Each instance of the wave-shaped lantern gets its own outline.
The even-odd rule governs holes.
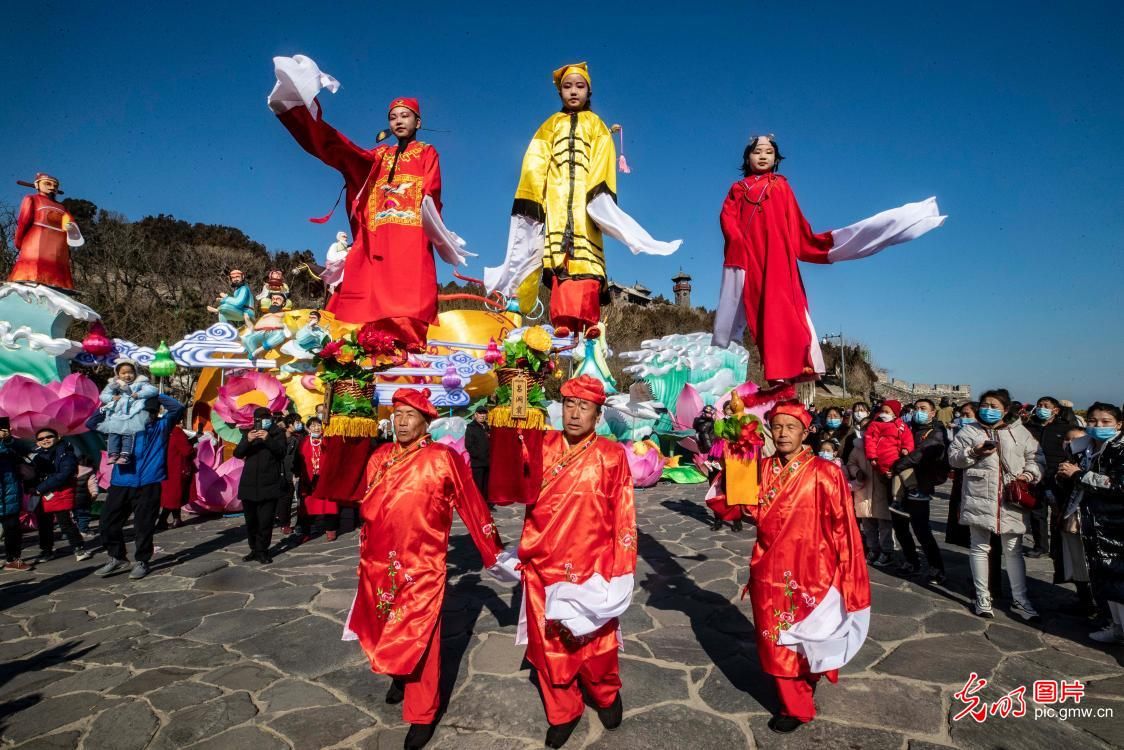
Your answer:
[[[196,446],[195,498],[189,503],[189,508],[196,513],[234,513],[242,511],[242,505],[237,495],[238,486],[244,464],[243,460],[234,458],[223,461],[221,442],[213,442],[209,439],[201,439]]]
[[[273,376],[263,372],[252,371],[228,379],[224,385],[219,388],[218,395],[214,403],[214,411],[225,423],[242,428],[249,428],[253,423],[253,413],[256,408],[262,406],[269,408],[273,412],[283,411],[288,404],[289,400],[282,384]]]
[[[13,434],[20,439],[33,439],[37,431],[47,428],[57,431],[60,436],[80,434],[88,431],[84,423],[99,408],[99,389],[88,377],[74,372],[63,380],[50,382],[45,385],[23,375],[13,375],[0,388],[0,413],[9,417]]]

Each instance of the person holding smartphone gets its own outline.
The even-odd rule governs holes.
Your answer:
[[[278,503],[284,490],[283,463],[287,448],[285,430],[275,422],[269,408],[259,407],[254,410],[252,426],[244,432],[233,454],[235,458],[243,459],[244,465],[239,483],[238,496],[242,503],[250,552],[242,558],[247,562],[254,560],[264,565],[271,563],[270,549],[274,519]]]
[[[970,528],[969,560],[976,594],[974,613],[983,618],[993,618],[992,600],[988,585],[988,558],[991,547],[991,534],[998,534],[1011,588],[1013,601],[1011,612],[1026,621],[1036,621],[1040,619],[1029,600],[1021,544],[1028,525],[1028,511],[1019,504],[1003,500],[1012,482],[1019,480],[1034,485],[1042,479],[1045,463],[1039,444],[1022,423],[1017,412],[1011,409],[1011,399],[1006,389],[994,389],[984,393],[980,400],[976,423],[962,426],[949,447],[949,462],[952,467],[964,470],[961,502],[960,521]]]

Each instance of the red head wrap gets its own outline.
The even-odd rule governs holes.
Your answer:
[[[584,374],[565,383],[561,386],[561,393],[563,397],[580,399],[588,401],[600,406],[606,402],[606,396],[603,383],[592,376]]]
[[[806,429],[810,427],[812,420],[812,416],[804,406],[798,400],[785,400],[777,403],[766,415],[766,420],[771,423],[776,416],[781,414],[793,417],[800,421]]]
[[[885,400],[882,405],[890,408],[896,418],[901,417],[902,405],[898,400],[894,400]]]
[[[430,391],[427,387],[419,390],[400,388],[392,395],[392,404],[406,406],[416,410],[429,420],[436,418],[439,412],[429,399]]]
[[[419,117],[421,117],[420,106],[416,98],[408,97],[400,97],[393,100],[388,107],[388,113],[396,107],[404,107],[414,112]]]

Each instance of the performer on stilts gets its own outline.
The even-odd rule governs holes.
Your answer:
[[[743,153],[743,178],[732,186],[723,205],[720,220],[725,240],[724,265],[713,337],[714,346],[727,347],[731,341],[739,342],[747,327],[760,352],[766,382],[776,384],[815,380],[826,371],[812,321],[797,261],[825,264],[871,256],[890,246],[912,240],[941,225],[946,217],[940,216],[935,197],[892,209],[844,228],[815,235],[804,217],[786,178],[778,173],[782,157],[774,136],[754,136]]]
[[[528,507],[518,553],[524,591],[516,642],[527,646],[526,659],[532,664],[550,727],[546,735],[546,746],[559,749],[567,741],[584,712],[583,689],[593,702],[603,726],[612,731],[621,725],[623,709],[617,652],[622,644],[618,618],[631,604],[637,553],[636,525],[632,477],[623,446],[594,434],[606,396],[602,382],[586,374],[562,385],[563,430],[547,432],[543,446],[543,480],[539,499]],[[513,556],[504,552],[500,567],[514,569]]]
[[[441,175],[436,148],[415,138],[422,121],[418,99],[403,97],[392,100],[388,108],[389,131],[397,140],[396,145],[381,145],[369,150],[356,145],[325,122],[317,95],[323,87],[335,93],[340,84],[304,55],[291,58],[274,58],[277,83],[267,102],[303,149],[341,173],[354,246],[346,255],[342,280],[325,308],[343,323],[374,323],[410,351],[419,352],[425,349],[428,328],[437,318],[437,286],[433,247],[453,266],[466,261],[463,241],[445,227],[441,219]]]
[[[837,464],[817,457],[805,442],[813,418],[798,401],[785,401],[774,406],[767,415],[776,453],[762,461],[759,503],[748,507],[757,524],[757,538],[750,564],[750,578],[746,588],[750,594],[760,663],[764,672],[774,677],[781,711],[768,722],[771,730],[787,734],[815,718],[814,691],[821,676],[837,683],[839,670],[855,656],[867,636],[870,617],[870,588],[863,548],[847,480]]]
[[[433,735],[440,706],[439,684],[440,674],[441,612],[446,582],[447,553],[454,509],[460,515],[487,568],[493,566],[502,550],[495,524],[464,460],[452,448],[430,440],[427,424],[439,414],[428,398],[428,391],[403,388],[393,393],[393,423],[397,442],[382,445],[371,457],[367,467],[368,490],[359,508],[364,521],[360,534],[359,588],[344,628],[343,640],[358,640],[370,661],[372,671],[393,676],[385,701],[393,705],[403,701],[403,719],[411,725],[404,748],[422,748]]]
[[[591,78],[585,62],[560,67],[552,76],[562,102],[562,110],[548,118],[538,129],[525,155],[513,206],[506,257],[502,266],[484,269],[486,289],[517,299],[524,314],[532,313],[541,281],[551,285],[550,319],[559,337],[582,332],[590,339],[599,336],[600,305],[609,301],[602,231],[626,245],[634,254],[671,255],[682,241],[657,242],[633,219],[616,205],[616,152],[610,128],[591,110]]]

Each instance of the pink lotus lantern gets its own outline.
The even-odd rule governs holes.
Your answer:
[[[198,513],[236,513],[242,510],[241,502],[236,495],[244,464],[243,460],[232,458],[223,462],[221,442],[203,438],[197,443],[195,460],[196,470],[195,480],[196,497],[188,504],[191,510]]]
[[[289,401],[282,384],[273,376],[263,372],[254,371],[229,378],[219,390],[214,406],[214,411],[224,423],[242,428],[249,428],[253,423],[253,413],[256,407],[264,406],[272,412],[278,412],[284,410]]]
[[[10,417],[12,433],[20,439],[33,439],[37,431],[46,428],[55,429],[61,437],[88,432],[84,422],[99,408],[99,389],[89,378],[80,374],[71,374],[63,380],[43,385],[32,379],[21,375],[13,375],[0,388],[0,414]]]
[[[661,454],[657,445],[652,440],[641,440],[626,446],[626,455],[633,478],[635,487],[651,487],[658,483],[660,479],[667,460]]]
[[[99,321],[95,321],[90,327],[87,335],[82,341],[82,347],[85,352],[96,358],[101,358],[106,356],[113,351],[114,345],[107,335],[103,324]]]

